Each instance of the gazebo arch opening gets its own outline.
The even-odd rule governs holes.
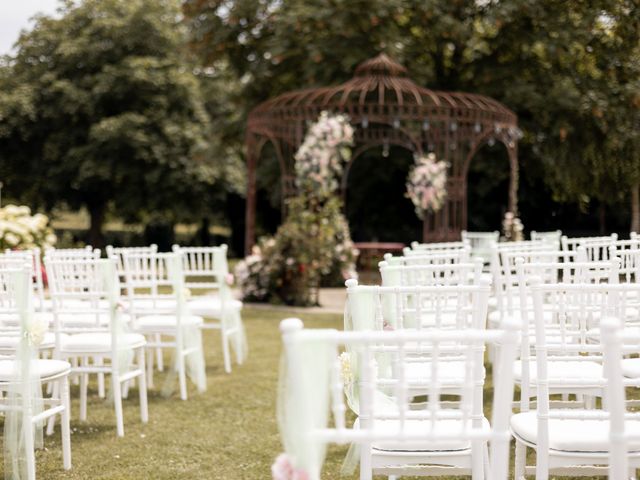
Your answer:
[[[351,232],[352,239],[357,242],[399,242],[408,243],[421,235],[421,222],[416,215],[412,201],[406,197],[406,179],[410,169],[414,163],[414,153],[405,147],[394,145],[381,145],[370,147],[354,156],[344,174],[343,181],[345,205],[345,213]]]
[[[274,143],[282,161],[283,167],[282,187],[284,198],[295,193],[293,181],[294,153],[303,141],[308,123],[315,121],[322,111],[347,114],[355,130],[354,154],[379,145],[399,145],[416,154],[434,152],[438,159],[446,160],[449,164],[446,204],[437,214],[428,216],[423,223],[423,241],[444,241],[456,239],[467,225],[467,172],[473,156],[486,142],[502,142],[508,150],[510,174],[508,210],[517,212],[517,184],[518,180],[517,143],[520,134],[516,115],[502,104],[486,96],[466,93],[434,91],[418,86],[408,76],[405,68],[383,53],[358,65],[352,79],[338,86],[314,88],[286,93],[257,106],[249,115],[246,138],[246,149],[248,173],[245,244],[247,252],[255,242],[256,190],[256,170],[262,146],[266,138]]]
[[[470,163],[466,173],[467,195],[467,228],[472,231],[486,231],[501,230],[505,212],[508,204],[510,177],[509,159],[508,152],[503,144],[499,142],[492,142],[492,145],[486,143],[477,151]]]

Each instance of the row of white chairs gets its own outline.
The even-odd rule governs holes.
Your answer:
[[[22,300],[18,300],[11,280],[15,272],[23,271],[30,278],[27,304],[37,303],[37,311],[28,314],[27,328],[38,331],[38,357],[33,368],[40,380],[48,389],[49,396],[45,401],[54,405],[45,418],[41,413],[34,416],[38,423],[48,417],[47,433],[53,434],[55,415],[61,414],[64,468],[70,468],[69,403],[68,376],[80,380],[80,420],[87,419],[87,391],[89,375],[97,375],[100,396],[105,396],[105,375],[111,379],[111,390],[116,416],[116,430],[119,437],[125,434],[121,400],[136,383],[140,398],[141,421],[148,422],[147,383],[153,384],[153,352],[157,353],[158,365],[162,368],[162,349],[170,348],[174,353],[171,368],[176,370],[181,398],[187,399],[187,376],[191,376],[200,391],[206,388],[201,328],[218,328],[222,334],[225,369],[230,372],[229,342],[235,347],[238,362],[242,363],[246,354],[246,340],[240,316],[241,303],[232,298],[228,283],[225,247],[192,248],[174,247],[174,253],[157,253],[155,246],[132,249],[108,249],[108,259],[99,259],[100,252],[91,248],[47,251],[44,259],[49,287],[45,293],[38,252],[12,252],[0,257],[0,272],[7,271],[7,275],[0,275],[0,352],[7,356],[6,365],[0,364],[0,389],[12,391],[14,358],[23,337],[19,327],[23,323],[16,307]],[[206,295],[189,298],[191,289],[201,289]],[[206,324],[194,311],[209,317]],[[173,386],[168,382],[163,390],[170,391]],[[211,296],[210,290],[219,290],[218,296]],[[35,466],[29,466],[29,472],[35,472]],[[51,326],[53,333],[45,332]]]
[[[327,427],[327,417],[314,417],[311,409],[305,410],[310,417],[322,419],[322,440],[342,442],[351,441],[360,445],[360,477],[369,478],[376,472],[390,476],[471,474],[475,478],[507,478],[508,453],[499,446],[487,460],[486,446],[448,451],[452,439],[435,426],[446,420],[437,413],[464,415],[465,392],[471,377],[466,372],[467,363],[455,354],[464,349],[460,338],[476,338],[476,333],[485,333],[487,311],[492,309],[491,333],[502,335],[519,323],[518,359],[505,360],[505,348],[495,346],[494,379],[500,385],[516,382],[522,396],[511,416],[512,390],[505,395],[502,387],[494,389],[494,400],[505,407],[489,424],[495,438],[504,438],[502,413],[509,417],[511,435],[516,439],[515,479],[536,473],[536,479],[547,479],[551,473],[601,475],[610,469],[611,479],[634,478],[639,459],[633,446],[640,438],[640,418],[626,412],[625,389],[640,387],[640,362],[634,357],[640,353],[639,286],[635,284],[640,255],[637,238],[618,242],[616,237],[582,239],[560,246],[560,232],[553,232],[552,241],[536,234],[533,241],[491,245],[493,264],[490,277],[482,273],[482,260],[473,259],[467,242],[414,246],[401,257],[386,256],[380,267],[382,287],[359,286],[355,280],[347,281],[348,302],[344,333],[329,334],[331,349],[341,335],[359,346],[346,347],[352,381],[348,387],[334,379],[341,362],[331,356],[316,356],[313,370],[318,373],[318,358],[327,360],[329,381],[315,386],[330,392],[335,429]],[[300,376],[309,366],[289,353],[291,340],[299,332],[310,344],[320,342],[313,332],[301,330],[298,321],[283,322],[286,358],[295,358],[297,376],[286,379],[293,391],[303,382]],[[345,407],[341,403],[344,389],[348,405],[360,418],[351,432],[339,418]],[[362,359],[362,346],[371,339],[370,356],[374,364],[364,382],[366,366]],[[362,418],[362,398],[365,393],[378,410],[368,407],[369,413]],[[526,448],[536,449],[536,466],[526,466]],[[290,451],[298,467],[301,454],[305,458],[304,443]],[[465,442],[469,429],[455,429],[455,441]],[[446,348],[422,340],[423,335],[445,340]],[[483,373],[475,379],[476,387],[484,382],[484,365],[481,358],[475,364]],[[494,299],[488,299],[490,281],[496,280]],[[442,395],[455,396],[443,409]],[[317,465],[311,464],[310,478],[316,478]],[[407,441],[416,431],[422,441]],[[353,376],[360,380],[359,388],[353,387]],[[396,333],[403,339],[404,345],[396,344]],[[625,329],[620,328],[611,316],[624,323]],[[570,412],[554,407],[572,405]],[[381,379],[379,383],[370,379],[374,373]],[[318,425],[302,423],[311,430]],[[312,388],[311,395],[322,395]]]

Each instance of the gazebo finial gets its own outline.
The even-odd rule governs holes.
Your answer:
[[[385,75],[386,76],[405,76],[407,73],[407,69],[384,53],[380,53],[379,55],[363,62],[355,69],[355,76]]]

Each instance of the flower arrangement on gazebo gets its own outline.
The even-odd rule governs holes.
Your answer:
[[[298,193],[287,201],[288,216],[273,237],[261,239],[248,257],[237,266],[236,273],[245,301],[265,301],[295,305],[310,305],[318,303],[317,293],[322,279],[335,271],[340,272],[344,279],[355,277],[355,261],[357,254],[350,236],[348,225],[342,213],[342,204],[337,192],[344,165],[350,158],[354,131],[345,115],[332,115],[323,111],[317,121],[310,126],[304,141],[295,155],[296,186]]]
[[[407,184],[407,195],[411,200],[415,208],[416,214],[423,221],[428,213],[437,213],[443,206],[447,197],[446,182],[447,184],[447,163],[442,160],[438,161],[434,153],[430,153],[425,156],[420,156],[416,158],[416,163],[408,175]]]

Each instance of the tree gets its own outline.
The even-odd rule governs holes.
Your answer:
[[[5,59],[0,75],[0,172],[9,189],[49,208],[64,202],[74,208],[85,206],[91,215],[90,242],[95,245],[103,244],[102,227],[108,209],[129,220],[139,219],[153,212],[170,218],[188,213],[195,215],[207,206],[201,200],[218,176],[218,170],[210,163],[207,137],[209,124],[197,76],[185,60],[184,31],[180,24],[180,7],[177,0],[87,0],[80,3],[65,2],[60,8],[60,18],[38,17],[32,31],[23,33],[17,43],[17,54]]]
[[[224,70],[238,80],[242,94],[237,107],[243,114],[232,121],[245,122],[247,112],[260,102],[291,89],[339,83],[350,77],[356,64],[384,50],[406,66],[418,83],[428,87],[484,93],[501,101],[517,113],[525,135],[519,147],[523,182],[545,188],[532,188],[523,202],[540,203],[531,196],[552,194],[557,202],[619,204],[638,185],[638,122],[640,67],[638,48],[640,11],[631,0],[583,0],[572,2],[513,0],[489,1],[439,0],[429,1],[337,0],[186,0],[184,9],[191,34],[191,46],[205,64]],[[532,214],[544,215],[544,210],[530,208]],[[237,135],[235,141],[239,150],[243,137]],[[640,205],[635,204],[636,217],[640,217]],[[527,224],[541,223],[524,219]]]

